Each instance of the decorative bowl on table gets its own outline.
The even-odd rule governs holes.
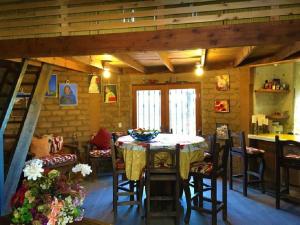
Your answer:
[[[136,129],[128,130],[129,135],[134,139],[138,141],[149,141],[155,138],[159,133],[159,131],[157,130],[149,130],[138,128],[140,129]]]

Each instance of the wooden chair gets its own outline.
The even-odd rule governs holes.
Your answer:
[[[265,191],[264,178],[265,165],[264,154],[264,150],[246,146],[245,135],[244,131],[235,133],[230,131],[229,130],[230,150],[230,163],[229,168],[230,166],[229,179],[229,187],[232,191],[233,187],[233,178],[242,178],[243,186],[243,195],[247,197],[248,184],[252,183],[261,184],[262,193],[266,192]],[[233,174],[233,157],[238,157],[242,159],[243,166],[243,170],[242,174]],[[255,171],[249,169],[249,161],[254,161],[259,163],[259,168]],[[256,178],[249,181],[248,176]]]
[[[142,177],[139,181],[131,181],[123,178],[126,177],[125,170],[125,164],[123,159],[119,157],[118,156],[117,151],[117,147],[115,146],[115,142],[117,139],[117,135],[116,133],[112,133],[112,146],[111,146],[113,174],[113,209],[115,219],[117,216],[117,207],[119,206],[132,205],[138,205],[140,214],[142,211],[142,205],[143,188],[144,186]],[[121,201],[119,201],[119,197],[123,196],[121,197],[128,196],[131,198],[129,200]]]
[[[196,162],[191,164],[190,173],[190,177],[193,177],[195,184],[195,192],[193,197],[191,197],[190,184],[188,180],[183,181],[183,185],[186,197],[187,209],[184,221],[188,224],[190,219],[191,210],[194,210],[208,213],[212,215],[212,223],[213,225],[217,224],[217,213],[222,210],[223,216],[223,220],[227,220],[227,162],[228,160],[229,144],[226,140],[226,144],[221,147],[216,142],[216,135],[213,135],[208,138],[210,142],[212,157],[211,162],[204,162],[206,161]],[[222,201],[217,201],[217,180],[220,176],[222,179]],[[211,202],[211,209],[207,209],[203,208],[203,201]],[[203,191],[211,191],[211,198],[203,197]],[[203,179],[207,179],[211,181],[211,185],[204,185]],[[193,207],[191,204],[192,200],[194,202]]]
[[[175,224],[178,225],[180,224],[180,209],[179,194],[180,176],[179,169],[180,161],[179,154],[180,150],[180,146],[178,143],[175,150],[165,149],[150,149],[149,143],[146,148],[146,211],[146,224],[149,224],[150,219],[153,217],[175,217]],[[161,194],[159,196],[152,194],[153,185],[153,181],[157,186],[157,182],[163,182],[161,181],[172,182],[175,184],[172,184],[174,194],[171,195]],[[155,204],[155,202],[173,202],[172,211],[163,211],[155,212],[151,209],[153,209],[152,204]],[[157,154],[169,154],[171,158],[171,163],[163,162],[162,164],[158,165],[155,164],[155,158]]]
[[[289,195],[289,169],[291,169],[300,170],[300,142],[292,141],[287,141],[279,140],[279,136],[275,135],[276,149],[276,208],[280,210],[280,199],[283,198],[287,198],[292,199]],[[285,171],[285,189],[281,190],[281,169],[282,167]]]

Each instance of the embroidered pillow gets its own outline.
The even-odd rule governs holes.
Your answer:
[[[62,150],[63,144],[63,137],[61,136],[56,136],[52,138],[51,143],[51,147],[50,151],[52,154],[56,154]]]
[[[92,144],[96,145],[98,149],[110,149],[111,145],[111,140],[112,136],[110,132],[106,129],[105,128],[101,128],[98,132],[91,140],[91,144]]]

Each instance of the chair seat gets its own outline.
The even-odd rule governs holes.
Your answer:
[[[261,155],[265,153],[265,151],[264,150],[252,147],[246,146],[246,151],[248,155]],[[234,153],[238,154],[242,154],[243,152],[241,147],[232,147],[232,148],[231,152]]]
[[[91,157],[100,158],[111,158],[111,149],[95,149],[91,151],[90,150],[89,154]]]
[[[77,156],[74,154],[54,154],[52,155],[40,158],[39,159],[43,161],[43,167],[48,167],[64,165],[69,164],[75,163],[77,160]]]
[[[300,162],[300,154],[296,154],[290,153],[286,155],[285,154],[284,158],[296,160],[299,160]]]
[[[252,154],[250,155],[257,154],[263,154],[266,152],[264,150],[252,147],[247,146],[246,148],[247,154]]]
[[[201,161],[197,162],[191,163],[190,168],[190,172],[193,173],[198,173],[206,175],[210,175],[212,171],[213,167],[212,168],[212,163],[210,162]]]

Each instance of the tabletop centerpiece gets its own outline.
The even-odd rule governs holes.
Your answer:
[[[132,138],[138,141],[149,141],[155,138],[159,133],[159,131],[157,130],[150,130],[139,128],[137,129],[128,130],[128,132]]]
[[[85,189],[80,183],[83,177],[90,174],[92,171],[89,165],[85,164],[78,164],[72,168],[72,171],[65,175],[54,169],[48,170],[42,169],[43,163],[40,159],[35,159],[27,162],[23,171],[24,173],[24,179],[20,187],[12,198],[11,203],[13,211],[11,221],[14,224],[52,225],[63,225],[82,220],[84,211],[83,207],[82,207],[85,196]]]

